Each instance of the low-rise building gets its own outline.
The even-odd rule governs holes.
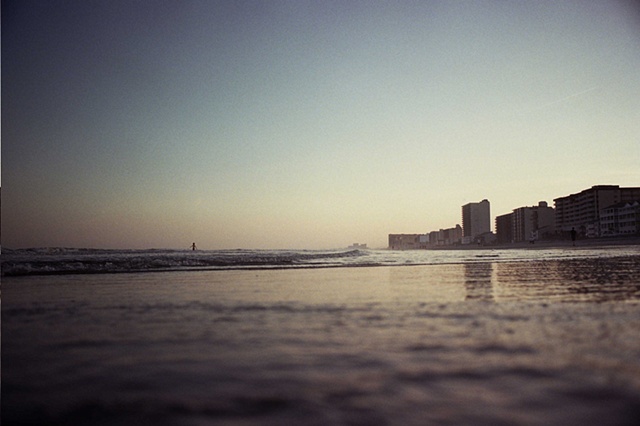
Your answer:
[[[351,249],[366,249],[368,248],[366,243],[363,244],[359,243],[354,243],[346,248]]]
[[[427,245],[429,240],[427,234],[388,234],[389,244],[389,249],[394,250],[404,250],[423,249],[427,248]]]
[[[634,201],[632,202],[623,202],[612,205],[602,210],[600,214],[600,221],[599,228],[601,236],[631,235],[640,233],[640,201]]]

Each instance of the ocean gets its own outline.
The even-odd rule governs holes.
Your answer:
[[[425,425],[635,425],[640,423],[640,247],[634,246],[494,250],[441,250],[396,252],[384,250],[231,250],[221,251],[60,249],[2,250],[2,419],[5,425]]]

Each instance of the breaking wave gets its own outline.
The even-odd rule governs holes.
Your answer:
[[[66,274],[84,274],[134,272],[183,270],[260,269],[319,267],[335,267],[355,263],[354,259],[365,256],[365,252],[360,250],[338,251],[286,251],[252,250],[187,251],[179,250],[108,250],[53,248],[40,248],[42,249],[2,250],[2,276]]]
[[[2,276],[72,274],[90,274],[200,270],[263,269],[294,269],[377,266],[395,266],[486,263],[521,261],[583,259],[622,256],[638,256],[638,246],[612,247],[605,249],[583,249],[579,250],[563,249],[529,250],[520,249],[494,250],[425,250],[403,251],[356,249],[328,250],[201,250],[197,251],[161,249],[135,250],[113,250],[82,248],[43,248],[14,250],[3,248],[0,258]]]

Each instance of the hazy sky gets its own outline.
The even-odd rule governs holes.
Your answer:
[[[119,248],[188,248],[194,240],[200,248],[339,248],[357,242],[385,248],[388,233],[423,233],[461,223],[461,205],[489,198],[492,217],[582,190],[597,184],[640,186],[640,9],[631,1],[249,1],[2,1],[2,247],[65,246]]]

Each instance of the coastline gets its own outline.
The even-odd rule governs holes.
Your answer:
[[[522,425],[633,424],[640,402],[639,289],[639,258],[545,260],[545,252],[532,252],[541,262],[494,262],[490,254],[478,262],[401,267],[177,272],[169,276],[160,273],[87,275],[82,277],[31,277],[3,282],[3,416],[6,423],[35,424],[255,424],[399,424]],[[456,255],[476,258],[472,252]],[[416,253],[397,256],[410,259]]]
[[[490,250],[529,249],[533,250],[540,249],[552,249],[556,248],[561,249],[569,248],[574,249],[589,248],[587,249],[600,248],[605,248],[611,246],[621,246],[636,245],[640,246],[640,236],[616,237],[609,237],[576,239],[575,244],[569,239],[555,240],[539,240],[534,243],[523,241],[523,242],[500,244],[474,245],[475,244],[463,245],[435,246],[416,250]]]

